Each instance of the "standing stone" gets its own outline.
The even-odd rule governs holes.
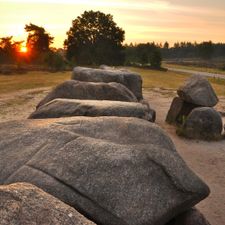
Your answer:
[[[72,79],[81,81],[92,82],[104,82],[108,83],[113,82],[119,83],[125,86],[135,95],[138,100],[142,100],[143,99],[142,92],[142,79],[140,75],[136,73],[124,70],[112,69],[111,69],[104,67],[104,69],[97,69],[81,67],[75,67],[73,71],[72,78]]]
[[[173,100],[169,110],[166,118],[166,122],[170,124],[182,124],[190,113],[194,108],[198,107],[197,105],[190,103],[188,103],[183,100],[179,97],[175,97]]]
[[[83,216],[79,213],[73,208],[69,206],[52,196],[46,193],[33,185],[26,183],[14,183],[16,184],[6,185],[0,186],[0,224],[3,225],[94,225],[94,223],[90,221]]]
[[[182,128],[181,129],[181,135],[183,135],[186,137],[194,139],[213,140],[217,140],[221,138],[222,137],[223,125],[222,118],[220,114],[214,109],[209,107],[201,107],[193,110],[187,118]]]
[[[201,106],[208,107],[213,107],[218,103],[218,99],[211,85],[207,79],[203,77],[198,75],[195,75],[188,79],[184,85],[179,88],[177,92],[180,98],[189,103],[190,103]]]
[[[121,117],[74,117],[69,118],[15,121],[0,124],[0,136],[5,138],[0,139],[0,184],[7,184],[17,182],[29,182],[41,188],[79,211],[85,216],[98,224],[107,225],[136,225],[151,224],[164,225],[176,216],[197,204],[201,200],[208,196],[209,190],[205,183],[192,172],[176,151],[175,147],[168,135],[154,123],[149,123],[142,119]]]

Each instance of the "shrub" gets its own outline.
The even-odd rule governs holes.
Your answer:
[[[152,68],[159,69],[161,68],[162,57],[160,52],[157,48],[156,50],[154,50],[150,58],[150,63]]]
[[[47,53],[44,59],[44,63],[47,65],[51,72],[52,71],[60,71],[65,70],[65,64],[66,64],[64,59],[63,56],[58,53],[51,51]]]

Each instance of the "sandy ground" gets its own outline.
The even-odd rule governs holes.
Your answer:
[[[217,142],[209,142],[188,140],[177,136],[175,132],[175,128],[165,123],[165,118],[171,103],[173,96],[176,95],[174,91],[162,89],[152,89],[150,90],[144,90],[144,96],[149,102],[152,108],[156,109],[157,115],[157,119],[156,123],[163,128],[167,132],[174,142],[177,148],[177,150],[189,166],[193,170],[208,184],[211,190],[211,193],[209,197],[203,201],[197,206],[206,217],[212,225],[225,225],[225,140]],[[10,95],[2,95],[0,98],[0,122],[18,119],[23,119],[28,117],[30,113],[34,111],[37,104],[49,91],[49,88],[43,88],[41,89],[36,89],[23,91],[15,93],[10,93]],[[225,97],[220,98],[220,102],[217,107],[218,111],[225,112]]]
[[[149,102],[152,108],[156,109],[157,115],[157,119],[156,123],[160,125],[169,135],[172,139],[176,146],[177,150],[186,162],[191,169],[197,174],[207,183],[210,188],[211,192],[210,196],[204,200],[197,206],[206,217],[212,225],[225,225],[225,140],[217,142],[212,142],[198,141],[188,140],[177,136],[176,132],[174,127],[165,123],[165,119],[169,108],[172,101],[172,95],[176,96],[175,93],[169,94],[166,90],[162,91],[158,90],[153,92],[145,91],[144,93],[145,97]],[[220,98],[220,102],[217,107],[218,110],[225,112],[225,98]],[[223,118],[223,119],[225,123],[225,119]]]

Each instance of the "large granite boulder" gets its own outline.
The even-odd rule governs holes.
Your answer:
[[[94,225],[94,223],[88,220],[79,213],[73,208],[69,206],[52,196],[46,193],[40,189],[30,184],[26,183],[15,183],[17,184],[6,185],[0,186],[0,224],[3,225],[67,225]]]
[[[195,208],[192,208],[183,213],[179,215],[175,218],[169,223],[166,225],[210,225],[210,223],[209,223],[201,212]]]
[[[118,83],[103,83],[83,82],[71,80],[63,83],[59,85],[42,100],[37,106],[37,108],[49,102],[54,99],[59,98],[78,99],[99,100],[125,101],[128,102],[137,102],[137,98],[135,97],[133,93],[124,86]]]
[[[198,107],[197,105],[190,103],[188,103],[183,100],[179,97],[175,97],[173,100],[169,110],[166,118],[166,122],[170,124],[178,124],[176,125],[182,124],[187,117],[194,108]]]
[[[125,86],[134,93],[134,94],[137,98],[139,100],[143,99],[142,92],[142,79],[140,75],[136,73],[124,70],[115,69],[111,69],[107,67],[104,67],[104,69],[97,69],[81,67],[75,67],[73,71],[72,78],[72,79],[81,81],[94,82],[107,82],[105,83],[115,82],[119,83]]]
[[[170,138],[156,125],[137,118],[115,117],[73,117],[71,118],[15,121],[0,124],[0,138],[0,184],[7,184],[18,182],[29,182],[39,187],[73,207],[85,216],[98,224],[107,225],[136,225],[151,224],[164,225],[177,215],[195,205],[209,195],[209,189],[188,167],[176,151],[175,147]]]
[[[221,115],[214,109],[209,107],[200,107],[195,109],[189,114],[189,115],[186,120],[181,129],[181,135],[182,135],[189,138],[195,139],[212,140],[216,140],[221,138],[223,129],[223,124]]]
[[[207,79],[199,75],[195,75],[188,79],[184,85],[179,88],[177,92],[180,98],[187,102],[192,103],[196,105],[208,107],[212,107],[216,105],[218,103],[218,99],[211,85]]]
[[[45,104],[40,107],[34,112],[29,116],[29,119],[53,118],[65,117],[80,116],[89,116],[93,117],[102,116],[107,116],[130,117],[135,117],[147,120],[151,122],[155,122],[155,111],[151,109],[148,105],[139,103],[128,102],[112,101],[102,100],[104,101],[96,100],[86,100],[64,99],[55,99]]]

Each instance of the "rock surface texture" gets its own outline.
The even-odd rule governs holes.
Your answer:
[[[210,225],[210,224],[206,219],[202,213],[198,210],[194,208],[191,209],[181,214],[175,218],[169,223],[166,225]]]
[[[15,183],[17,184],[6,185],[0,186],[0,224],[3,225],[94,225],[94,223],[88,220],[79,213],[73,208],[69,206],[52,196],[46,193],[40,189],[30,184],[26,183]]]
[[[198,75],[195,75],[188,79],[184,85],[179,88],[177,92],[180,98],[189,103],[190,103],[201,106],[208,107],[213,107],[218,103],[218,99],[211,85],[207,79],[203,77]]]
[[[201,107],[193,110],[187,118],[182,128],[182,134],[186,137],[195,139],[212,140],[216,140],[221,138],[223,129],[223,123],[221,115],[214,109],[209,107]]]
[[[191,103],[188,103],[183,100],[179,97],[175,97],[173,100],[167,115],[166,120],[169,124],[182,124],[187,117],[194,108],[199,107]]]
[[[72,79],[81,81],[92,82],[103,82],[107,83],[114,82],[119,83],[125,86],[136,96],[138,100],[142,100],[143,99],[142,92],[142,79],[140,75],[136,73],[124,70],[115,69],[111,69],[107,66],[103,66],[104,69],[97,69],[81,67],[75,67],[73,71],[72,78]]]
[[[71,80],[63,83],[59,85],[42,100],[37,106],[37,108],[57,98],[79,99],[98,100],[107,100],[118,101],[133,102],[137,102],[137,99],[131,91],[124,86],[118,83],[101,83],[83,82]]]
[[[148,105],[139,103],[127,102],[114,101],[110,101],[102,100],[104,101],[90,100],[85,100],[63,99],[55,99],[38,108],[35,112],[30,115],[29,119],[53,118],[65,117],[80,116],[89,116],[93,117],[102,116],[107,116],[130,117],[135,117],[147,120],[151,122],[155,122],[155,111],[151,109]]]
[[[163,225],[182,212],[187,210],[209,195],[209,189],[187,166],[178,154],[170,138],[156,125],[141,119],[112,117],[75,117],[71,118],[17,121],[0,124],[0,136],[5,138],[0,140],[0,184],[7,184],[17,182],[29,182],[39,187],[73,207],[85,216],[98,224],[109,225],[141,225],[146,224]]]

